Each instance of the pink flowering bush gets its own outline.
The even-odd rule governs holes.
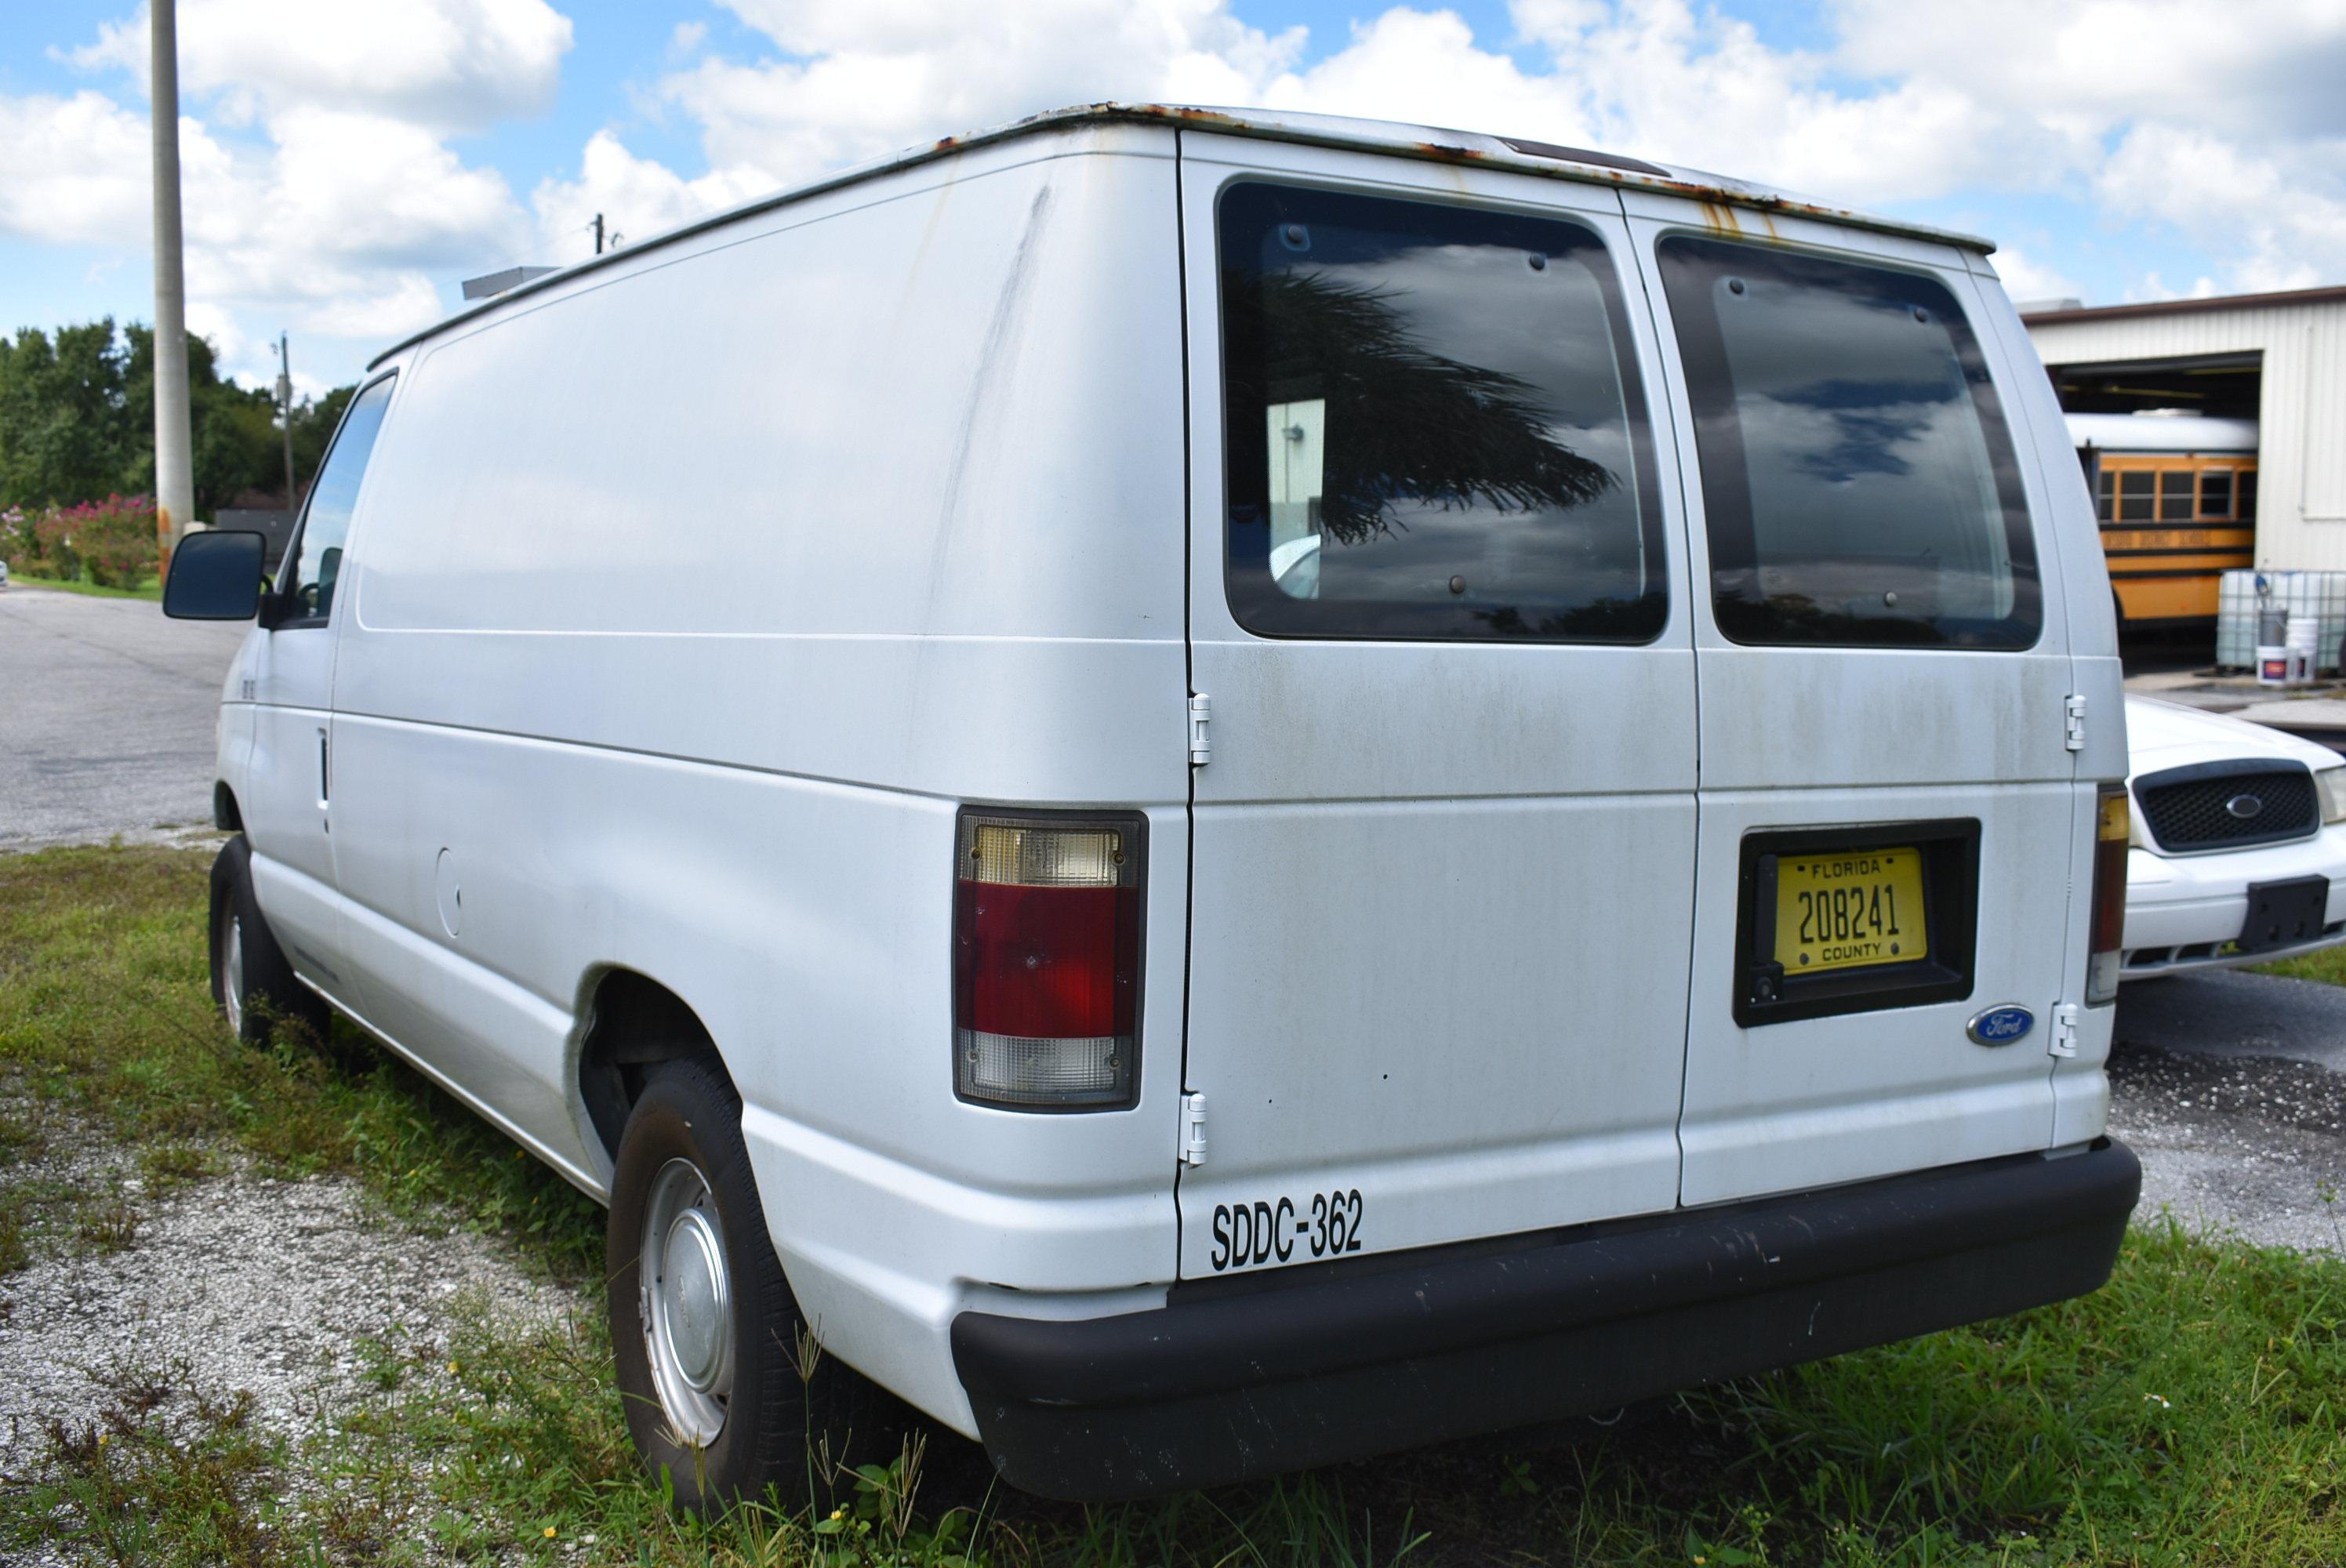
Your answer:
[[[156,511],[150,497],[113,495],[103,501],[54,509],[32,525],[40,559],[26,570],[69,580],[84,575],[99,585],[133,589],[158,572],[158,553]]]
[[[0,561],[12,575],[24,575],[35,572],[40,548],[32,522],[20,507],[0,508]]]

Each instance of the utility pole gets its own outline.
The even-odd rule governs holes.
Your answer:
[[[286,334],[280,331],[280,372],[278,382],[278,393],[282,421],[284,463],[288,510],[298,511],[291,423],[293,411],[293,391],[290,377],[290,350]]]
[[[153,331],[157,511],[160,565],[167,574],[173,544],[193,526],[190,412],[185,321],[185,293],[182,250],[175,0],[151,0],[153,215],[155,312]]]
[[[598,212],[592,220],[595,236],[595,254],[599,255],[603,253],[605,228],[604,215]]]

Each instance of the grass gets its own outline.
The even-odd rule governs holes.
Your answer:
[[[128,589],[95,584],[84,578],[62,579],[11,573],[9,585],[45,588],[94,596],[138,599],[158,603],[163,596],[160,578],[142,584],[138,588]]]
[[[449,1338],[372,1339],[352,1347],[369,1400],[331,1436],[294,1450],[260,1430],[248,1403],[183,1368],[119,1369],[97,1423],[49,1429],[36,1474],[0,1479],[0,1549],[66,1539],[99,1561],[274,1563],[437,1559],[647,1563],[1352,1564],[1484,1563],[1668,1564],[2298,1564],[2346,1562],[2346,1263],[2199,1239],[2162,1220],[2132,1233],[2109,1288],[2085,1299],[1681,1399],[1599,1441],[1503,1438],[1147,1504],[1081,1509],[996,1491],[972,1446],[933,1431],[892,1466],[842,1480],[832,1513],[744,1509],[713,1524],[676,1519],[629,1450],[600,1321],[600,1211],[408,1070],[364,1050],[255,1052],[235,1044],[211,1017],[202,966],[203,855],[153,848],[0,856],[0,1188],[36,1193],[48,1119],[101,1129],[132,1147],[147,1180],[195,1181],[235,1154],[280,1174],[346,1173],[400,1217],[487,1230],[579,1300],[573,1323],[518,1327],[472,1303]],[[15,1256],[104,1247],[109,1217],[50,1217],[35,1194]]]
[[[2346,946],[2330,948],[2255,967],[2255,972],[2338,985],[2346,985]]]

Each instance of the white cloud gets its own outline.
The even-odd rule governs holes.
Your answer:
[[[2108,211],[2167,223],[2219,254],[2230,249],[2237,257],[2229,270],[2232,286],[2252,290],[2293,289],[2336,281],[2346,255],[2346,199],[2336,181],[2325,182],[2289,169],[2280,158],[2251,155],[2219,136],[2168,126],[2145,125],[2129,131],[2096,177],[2096,191]]]
[[[722,171],[687,180],[658,162],[631,155],[613,131],[597,131],[585,148],[576,179],[546,178],[532,195],[543,257],[561,263],[579,260],[592,249],[586,230],[598,212],[630,239],[643,239],[765,191],[765,180],[742,181]]]
[[[591,135],[571,168],[518,174],[527,200],[452,138],[551,105],[574,37],[570,20],[544,0],[180,0],[185,201],[191,300],[241,373],[260,373],[276,325],[374,341],[424,323],[441,308],[432,280],[521,261],[576,260],[596,211],[633,239],[842,165],[1061,105],[1114,97],[1278,107],[1471,127],[1636,154],[1741,176],[1832,202],[1897,205],[1961,192],[2049,194],[2096,210],[2132,232],[2179,237],[2203,259],[2160,259],[2196,288],[2268,288],[2337,280],[2346,250],[2346,0],[1836,0],[1813,48],[1783,48],[1708,0],[1511,0],[1512,37],[1481,36],[1435,0],[1378,6],[1333,37],[1247,25],[1226,0],[1026,0],[1003,7],[922,0],[683,0],[632,115],[680,117],[699,135],[700,166],[682,170],[633,150],[621,124]],[[111,89],[0,98],[0,234],[119,249],[142,265],[148,218],[146,119],[134,98]],[[95,40],[58,56],[127,90],[144,86],[145,11],[99,25]],[[2013,291],[2026,298],[2077,293],[2081,257],[2059,252],[2033,219],[2025,249],[1999,259]],[[720,44],[703,7],[723,7],[758,37],[756,47]],[[2128,273],[2129,291],[2165,290],[2156,273]]]
[[[1454,12],[1397,5],[1374,14],[1306,66],[1301,36],[1245,26],[1218,0],[1046,0],[1005,10],[910,0],[720,0],[782,54],[764,60],[706,54],[663,82],[662,96],[699,122],[705,157],[734,189],[790,183],[825,168],[1060,104],[1112,97],[1239,103],[1464,127],[1627,152],[1739,176],[1841,205],[1909,204],[1966,190],[2054,194],[2141,223],[2169,226],[2207,250],[2226,287],[2258,288],[2337,275],[2346,191],[2346,137],[2336,83],[2346,78],[2346,8],[2336,0],[2247,0],[2225,8],[2183,0],[1835,0],[1827,43],[1813,51],[1772,47],[1750,24],[1692,0],[1513,0],[1514,40],[1478,38]],[[2021,257],[2007,270],[2031,286],[2076,288],[2060,269]]]
[[[428,324],[444,311],[431,275],[487,269],[529,247],[535,226],[499,172],[465,162],[448,137],[550,103],[572,25],[542,0],[406,0],[402,5],[317,4],[312,0],[180,0],[182,206],[190,321],[215,341],[224,366],[243,379],[273,378],[269,341],[278,327],[372,342]],[[143,263],[150,220],[148,128],[141,106],[88,88],[70,96],[0,97],[0,232],[117,249]],[[134,91],[146,87],[148,15],[144,11],[100,25],[96,42],[62,55],[83,71],[131,73]]]
[[[2005,245],[1996,252],[1992,261],[2008,294],[2016,301],[2034,303],[2082,297],[2083,288],[2057,269],[2039,262],[2028,252],[2016,246]]]
[[[2090,0],[2057,5],[2041,0],[1839,0],[1833,10],[1843,37],[1837,56],[1849,68],[1878,76],[1930,76],[1994,109],[2085,117],[2107,125],[2126,120],[2184,117],[2222,132],[2259,135],[2339,134],[2339,87],[2346,59],[2346,11],[2331,0]]]
[[[185,319],[189,331],[210,342],[218,362],[243,361],[252,356],[252,343],[232,313],[221,306],[207,300],[193,300],[189,303]]]
[[[143,241],[150,221],[151,190],[148,126],[146,117],[130,113],[99,93],[85,90],[66,98],[40,95],[12,98],[0,96],[0,147],[8,149],[5,165],[0,165],[0,233],[67,243]]]
[[[931,0],[723,0],[729,9],[795,58],[750,62],[709,57],[665,80],[662,95],[699,121],[709,163],[738,181],[770,188],[943,134],[969,129],[1069,103],[1119,98],[1245,97],[1299,55],[1305,39],[1300,27],[1271,36],[1235,20],[1222,0],[1040,0],[1005,7],[935,4]]]
[[[412,271],[382,280],[372,293],[342,293],[304,312],[299,324],[308,331],[332,336],[357,338],[379,342],[418,331],[445,314],[438,293],[428,278]]]
[[[182,95],[216,95],[222,117],[239,125],[291,107],[319,106],[394,117],[437,129],[479,129],[510,116],[540,112],[552,101],[562,58],[572,46],[572,23],[543,0],[403,0],[402,5],[354,4],[348,0],[182,0],[177,11]],[[131,18],[101,24],[96,43],[69,51],[66,57],[84,68],[116,66],[131,72],[145,88],[149,64],[148,15],[143,5]]]
[[[183,230],[190,302],[226,308],[248,303],[313,311],[341,298],[372,299],[403,273],[454,267],[527,243],[527,225],[500,175],[464,165],[426,129],[378,117],[303,109],[273,119],[268,143],[221,142],[195,119],[182,119],[180,148]],[[0,133],[15,155],[0,178],[0,231],[144,251],[149,235],[148,143],[145,120],[86,92],[71,100],[0,98]]]

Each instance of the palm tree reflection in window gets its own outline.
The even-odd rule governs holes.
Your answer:
[[[1318,273],[1290,271],[1229,280],[1232,406],[1265,408],[1274,571],[1282,588],[1298,597],[1317,596],[1319,548],[1361,546],[1407,529],[1402,509],[1490,509],[1507,513],[1559,512],[1585,505],[1618,485],[1615,473],[1557,441],[1533,383],[1517,375],[1436,353],[1413,331],[1391,290],[1348,285]],[[1492,628],[1504,634],[1529,629],[1517,611],[1503,608]],[[1264,385],[1244,384],[1259,364]]]

